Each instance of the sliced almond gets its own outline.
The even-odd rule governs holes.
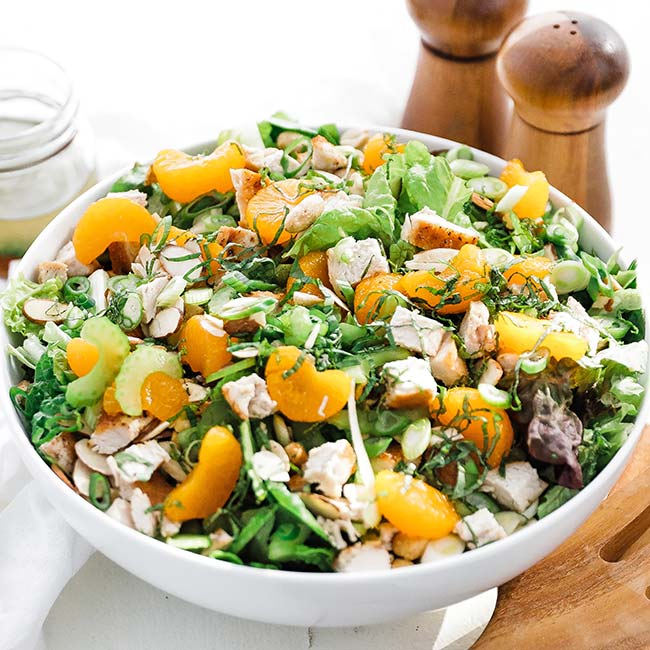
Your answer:
[[[167,273],[173,277],[178,276],[183,277],[190,284],[198,281],[201,277],[203,269],[203,260],[199,251],[192,250],[187,246],[168,245],[162,251],[160,255],[160,262]]]
[[[488,211],[494,207],[494,202],[487,198],[482,196],[476,192],[473,192],[471,196],[472,202],[480,208]]]
[[[307,508],[312,514],[335,520],[345,518],[349,518],[350,513],[347,503],[341,499],[335,499],[312,493],[302,493],[300,496]]]
[[[79,459],[92,470],[93,470],[105,475],[110,475],[110,469],[106,459],[106,456],[95,451],[90,446],[89,439],[85,438],[78,441],[75,445],[75,450]]]
[[[88,497],[89,493],[91,470],[84,462],[77,458],[73,472],[73,481],[80,494]]]
[[[174,307],[170,307],[159,311],[149,325],[149,333],[152,338],[164,338],[176,332],[180,325],[182,319],[182,315],[180,311]]]
[[[36,298],[29,298],[23,305],[23,312],[26,317],[33,322],[41,324],[45,323],[49,321],[56,323],[60,323],[64,321],[68,311],[69,305],[65,303],[61,303],[50,299]]]

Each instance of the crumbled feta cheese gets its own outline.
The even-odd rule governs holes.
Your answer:
[[[111,192],[106,195],[106,198],[121,198],[129,200],[134,203],[140,206],[145,208],[147,207],[148,197],[145,193],[138,190],[134,189],[120,192]]]
[[[132,445],[112,456],[107,458],[107,462],[116,480],[126,483],[133,483],[137,481],[149,481],[155,470],[165,462],[170,460],[170,456],[157,441],[152,440],[144,443]]]
[[[462,320],[459,329],[459,335],[464,344],[467,354],[472,355],[479,353],[488,353],[493,351],[496,347],[496,331],[494,325],[489,322],[489,311],[483,302],[477,301],[472,301],[469,306],[468,310]]]
[[[356,458],[353,448],[347,440],[342,439],[334,442],[328,442],[310,450],[305,464],[303,477],[307,482],[317,484],[319,490],[329,497],[341,497],[343,486],[351,476],[356,463]]]
[[[350,572],[387,570],[391,568],[391,558],[389,553],[379,541],[373,541],[350,546],[341,551],[334,562],[334,569],[338,572]]]
[[[454,531],[462,540],[466,542],[469,548],[476,548],[492,542],[506,537],[506,533],[489,510],[485,508],[481,508],[474,513],[463,518],[455,526]]]
[[[386,363],[383,368],[383,375],[386,381],[385,404],[391,408],[411,408],[428,404],[437,393],[437,385],[431,373],[430,365],[426,360],[414,357]]]
[[[346,548],[349,544],[358,541],[359,537],[355,528],[349,519],[337,519],[335,520],[319,516],[318,515],[317,520],[321,527],[328,536],[332,544],[335,548],[340,550]],[[345,533],[347,540],[343,537],[343,533]]]
[[[398,305],[389,323],[389,328],[395,344],[411,351],[420,353],[426,357],[433,357],[438,353],[445,331],[443,325],[437,321]]]
[[[261,419],[267,417],[276,411],[277,403],[270,397],[265,380],[255,373],[225,384],[222,389],[223,395],[235,413],[242,419]]]
[[[262,480],[269,480],[281,482],[288,482],[290,479],[289,473],[290,467],[290,460],[285,450],[278,442],[271,440],[269,442],[271,449],[263,449],[255,453],[252,458],[253,469]]]
[[[459,249],[465,244],[477,244],[479,235],[472,229],[465,228],[452,223],[441,217],[433,210],[427,206],[412,215],[407,215],[401,231],[400,238],[421,249],[446,248]]]
[[[555,312],[550,319],[552,329],[555,330],[570,332],[582,338],[587,342],[589,354],[593,356],[597,353],[600,340],[600,335],[597,323],[592,319],[581,304],[571,296],[567,300],[566,305],[569,311]]]
[[[501,476],[499,469],[493,469],[488,472],[485,480],[480,489],[484,492],[491,494],[500,504],[511,510],[522,513],[541,495],[548,485],[539,478],[537,471],[531,464],[525,461],[521,461],[505,464],[505,475]]]
[[[327,250],[328,272],[330,281],[335,288],[341,283],[346,283],[354,288],[363,278],[380,273],[387,273],[389,269],[388,263],[383,253],[379,241],[371,238],[358,241],[351,237],[345,237],[337,243],[334,247]]]

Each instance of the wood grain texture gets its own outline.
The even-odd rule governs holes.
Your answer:
[[[494,617],[472,650],[513,650],[533,647],[537,650],[556,650],[563,647],[573,650],[640,650],[650,648],[650,475],[647,469],[650,464],[650,427],[646,427],[631,462],[610,495],[586,523],[558,550],[523,574],[501,587]]]
[[[407,0],[407,6],[423,37],[414,81],[402,122],[404,128],[436,134],[489,151],[497,151],[505,138],[510,112],[510,102],[496,78],[496,54],[506,34],[525,15],[527,0]]]
[[[497,58],[497,72],[503,87],[514,101],[515,113],[502,153],[506,157],[520,157],[529,168],[543,170],[551,183],[567,194],[590,213],[607,229],[611,224],[611,204],[605,156],[604,127],[606,110],[624,89],[629,73],[629,61],[626,47],[620,36],[606,23],[592,16],[575,12],[551,12],[524,19],[506,38]]]

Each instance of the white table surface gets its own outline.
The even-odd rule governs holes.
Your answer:
[[[418,44],[417,32],[400,0],[331,0],[327,2],[248,0],[209,2],[197,0],[146,2],[115,0],[109,3],[36,0],[3,3],[0,43],[39,49],[61,62],[72,76],[98,140],[101,168],[108,172],[135,159],[146,160],[162,147],[178,146],[215,137],[222,127],[255,121],[281,108],[308,122],[330,121],[398,125],[412,78]],[[440,614],[428,614],[394,625],[348,630],[315,631],[311,637],[306,629],[274,628],[221,616],[176,600],[131,576],[96,554],[64,591],[47,620],[44,632],[48,650],[102,649],[255,648],[262,642],[269,648],[392,648],[396,647],[431,648],[442,618]],[[566,0],[563,7],[595,14],[610,22],[623,36],[631,53],[632,73],[627,89],[609,112],[607,137],[608,157],[615,208],[615,235],[631,256],[639,256],[645,285],[650,287],[650,266],[647,253],[650,219],[645,190],[649,182],[650,114],[650,45],[647,32],[650,2]],[[531,12],[557,9],[557,0],[531,0]],[[469,608],[480,618],[480,603]],[[470,637],[453,646],[467,648]]]

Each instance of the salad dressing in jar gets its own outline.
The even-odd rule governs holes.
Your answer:
[[[79,114],[79,106],[68,77],[62,68],[49,58],[32,51],[15,48],[0,48],[0,181],[0,268],[5,267],[9,259],[22,256],[36,237],[58,212],[95,182],[95,164],[93,140],[88,127]]]

